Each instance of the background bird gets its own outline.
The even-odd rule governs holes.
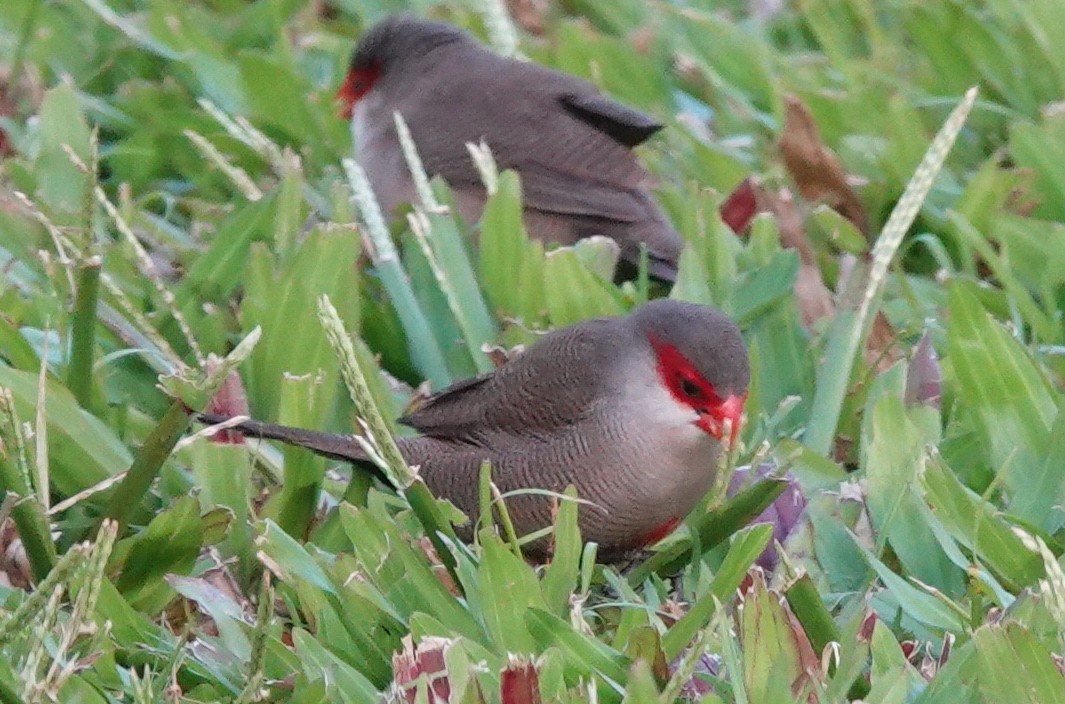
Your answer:
[[[549,333],[495,371],[453,384],[399,421],[421,433],[418,437],[398,438],[399,450],[437,496],[448,499],[470,517],[479,515],[479,470],[484,459],[492,462],[493,480],[503,493],[530,488],[561,492],[571,483],[588,504],[579,506],[579,522],[584,540],[598,542],[602,560],[619,559],[630,551],[654,543],[672,531],[704,495],[713,482],[723,443],[735,441],[749,384],[748,356],[738,328],[726,315],[712,307],[659,298],[622,317],[592,319]],[[369,460],[353,436],[329,434],[250,421],[234,427],[246,434],[303,446],[324,455],[361,464]],[[506,506],[520,535],[551,526],[551,499],[540,494],[509,497]],[[530,554],[542,554],[546,547],[542,541],[529,547]],[[214,424],[227,419],[205,414],[200,420]],[[472,533],[468,525],[458,533],[467,540]]]
[[[351,118],[357,157],[387,214],[416,195],[397,136],[393,115],[397,110],[405,119],[429,176],[440,175],[452,187],[460,214],[471,224],[479,219],[487,193],[465,144],[487,142],[500,168],[517,170],[522,180],[525,227],[533,238],[567,245],[596,234],[611,237],[620,246],[619,279],[633,276],[644,244],[649,252],[649,275],[663,281],[673,282],[683,241],[649,193],[650,178],[630,151],[663,127],[648,116],[606,98],[589,82],[531,63],[503,57],[484,48],[468,34],[447,24],[397,14],[370,28],[354,51],[347,76],[338,93],[345,116]]]

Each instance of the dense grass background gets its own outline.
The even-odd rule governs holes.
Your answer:
[[[1065,702],[1065,441],[1062,389],[1065,365],[1065,4],[1062,0],[691,2],[513,0],[509,14],[493,2],[242,0],[4,0],[0,12],[0,444],[0,701],[360,702],[407,681],[406,701],[534,701],[883,702]],[[203,408],[225,380],[224,407],[291,424],[349,432],[356,412],[339,371],[359,394],[361,416],[379,409],[378,437],[426,378],[434,388],[492,366],[483,346],[528,343],[536,330],[626,310],[650,295],[645,284],[609,284],[611,249],[596,241],[548,254],[519,231],[519,182],[501,173],[475,248],[464,237],[470,227],[431,205],[450,196],[435,183],[415,227],[392,227],[401,260],[380,261],[390,233],[354,224],[368,213],[332,97],[361,28],[402,7],[464,25],[496,47],[584,77],[668,125],[639,155],[660,180],[659,197],[689,243],[674,296],[724,307],[742,324],[755,374],[742,446],[730,460],[792,478],[765,526],[743,526],[786,486],[767,480],[726,502],[724,482],[659,554],[624,576],[582,558],[572,503],[559,513],[556,558],[545,568],[525,565],[510,538],[486,531],[473,548],[422,538],[437,516],[415,491],[401,496],[301,451],[193,440],[184,407]],[[937,132],[972,85],[980,91],[948,156],[940,148],[920,172],[942,166],[913,221],[884,226]],[[753,174],[764,212],[738,237],[717,215],[725,196]],[[766,573],[748,570],[774,538],[785,543]],[[677,585],[655,573],[665,562],[684,567]],[[339,325],[356,335],[348,357],[340,349]]]

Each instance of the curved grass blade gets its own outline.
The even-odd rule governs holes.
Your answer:
[[[811,421],[805,436],[805,443],[816,452],[827,455],[831,449],[856,355],[866,337],[877,310],[889,268],[907,231],[917,215],[953,145],[976,99],[977,87],[967,90],[962,101],[950,115],[928,149],[891,214],[873,248],[871,265],[864,291],[855,308],[841,309],[830,330],[827,348],[819,374],[810,415]]]

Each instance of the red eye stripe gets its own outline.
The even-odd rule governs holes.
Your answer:
[[[363,97],[373,86],[379,77],[380,73],[380,65],[374,65],[367,68],[350,70],[336,94],[336,98],[341,102],[341,116],[347,119],[351,118],[355,103]]]
[[[701,412],[708,412],[722,403],[715,389],[694,367],[688,359],[673,346],[662,342],[652,335],[648,338],[657,357],[657,370],[663,383],[677,401]],[[694,390],[695,394],[689,393]]]

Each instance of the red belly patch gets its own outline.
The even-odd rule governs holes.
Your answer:
[[[681,519],[677,517],[670,517],[666,522],[652,530],[643,536],[640,541],[640,547],[648,546],[658,542],[673,532],[680,523]]]

